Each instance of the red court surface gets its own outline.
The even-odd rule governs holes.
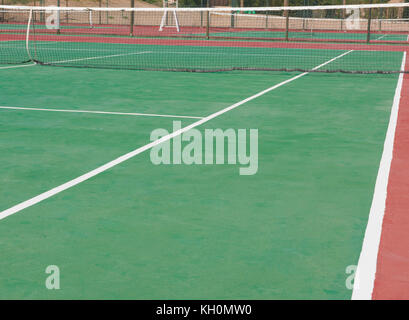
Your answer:
[[[409,299],[409,185],[409,74],[405,74],[403,83],[397,124],[394,143],[393,157],[392,159],[387,192],[386,206],[378,255],[377,268],[372,299]],[[409,64],[408,59],[405,65]]]

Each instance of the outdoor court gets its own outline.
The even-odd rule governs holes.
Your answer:
[[[226,45],[193,45],[191,41],[174,47],[165,43],[156,45],[143,38],[129,47],[123,41],[113,46],[86,38],[63,40],[64,34],[38,41],[35,53],[39,59],[48,61],[62,49],[70,54],[62,60],[50,60],[54,64],[73,66],[87,59],[92,67],[109,66],[114,58],[113,68],[68,68],[15,63],[0,65],[0,184],[0,299],[350,299],[353,291],[347,287],[347,266],[356,266],[362,252],[375,252],[376,277],[373,298],[406,294],[394,255],[405,255],[408,237],[393,238],[404,224],[406,179],[409,170],[404,161],[409,153],[406,145],[409,108],[409,79],[407,74],[360,74],[270,71],[171,72],[165,71],[115,70],[123,57],[149,65],[183,64],[196,69],[198,61],[206,60],[209,68],[233,67],[255,55],[260,68],[272,61],[277,65],[303,62],[308,69],[351,67],[361,64],[363,70],[379,63],[385,53],[376,49],[358,52],[354,45],[338,45],[322,50],[311,44],[304,49],[273,45],[233,49]],[[154,165],[150,158],[151,132],[161,127],[172,133],[173,121],[181,121],[182,128],[209,129],[258,129],[258,172],[250,176],[239,176],[240,165]],[[408,68],[405,46],[389,50],[387,59],[381,63],[385,69]],[[17,61],[26,54],[22,37],[14,41],[0,34],[0,49],[13,53]],[[47,290],[45,268],[50,265],[59,266],[61,274],[61,290]],[[378,244],[382,223],[389,223]],[[77,48],[87,40],[86,55]],[[369,298],[373,289],[364,285],[359,289],[370,290]],[[408,34],[400,36],[399,41],[406,41]],[[171,59],[162,60],[167,50]]]

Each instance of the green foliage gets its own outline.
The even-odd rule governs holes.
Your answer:
[[[200,7],[201,5],[201,0],[179,0],[179,6],[182,7]]]
[[[162,2],[161,0],[142,0],[145,2],[156,5],[160,7],[161,7],[163,3]]]

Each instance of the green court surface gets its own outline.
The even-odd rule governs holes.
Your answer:
[[[340,31],[334,32],[322,32],[315,30],[310,30],[306,29],[305,31],[288,32],[288,38],[305,39],[311,39],[322,40],[326,39],[341,40],[360,40],[362,41],[367,39],[367,33],[357,33],[349,31],[347,32]],[[232,32],[213,32],[211,36],[228,37],[259,38],[283,38],[287,37],[285,31],[236,31]],[[408,34],[398,34],[377,32],[370,34],[370,40],[395,41],[408,41]]]
[[[339,40],[366,40],[368,35],[364,32],[338,31],[320,31],[306,28],[305,30],[295,31],[290,31],[288,34],[289,38],[322,40],[326,39]],[[286,38],[285,30],[281,31],[270,30],[264,29],[248,31],[240,31],[240,29],[233,29],[230,31],[214,31],[218,29],[210,30],[210,36],[222,37],[256,38]],[[409,34],[384,32],[374,29],[370,35],[370,40],[395,41],[408,41]],[[120,26],[102,26],[96,25],[91,27],[88,25],[61,25],[62,30],[76,29],[87,30],[91,33],[95,30],[99,30],[110,29],[118,31],[123,29],[127,30],[128,26],[124,25]],[[2,24],[2,30],[27,30],[27,24]],[[200,32],[195,32],[194,33],[184,32],[182,27],[181,31],[186,34],[206,36],[206,33]],[[136,33],[141,32],[143,35],[143,30],[139,31],[138,25],[133,28]],[[41,33],[44,26],[37,26],[37,32]]]
[[[240,165],[153,165],[149,150],[82,183],[0,221],[0,299],[287,299],[350,299],[351,291],[345,286],[347,266],[357,264],[368,216],[398,75],[362,75],[310,73],[263,95],[198,127],[202,133],[205,129],[258,129],[258,172],[251,176],[239,176]],[[201,117],[207,116],[297,75],[297,73],[250,71],[202,73],[65,68],[41,66],[0,69],[0,106],[57,109],[144,113]],[[0,168],[0,212],[62,184],[150,142],[150,133],[157,128],[172,130],[173,121],[180,119],[184,127],[198,119],[0,109],[0,145],[2,164]],[[50,265],[58,265],[61,275],[61,290],[47,290],[45,268]],[[399,65],[402,58],[401,52],[391,63]],[[340,59],[354,59],[352,53]]]
[[[47,64],[63,66],[78,66],[99,67],[119,69],[163,69],[178,70],[191,69],[207,71],[233,68],[280,69],[284,66],[288,69],[302,69],[309,70],[320,64],[346,52],[340,49],[325,49],[325,47],[314,49],[287,48],[285,44],[273,49],[269,47],[250,47],[226,46],[229,42],[221,42],[219,46],[179,45],[174,42],[164,45],[153,44],[153,45],[134,43],[115,43],[66,41],[38,41],[30,44],[30,53],[33,58]],[[351,51],[344,57],[322,67],[321,70],[372,71],[393,71],[400,70],[402,56],[402,52],[397,51],[361,50],[357,49]],[[25,41],[3,41],[1,45],[4,51],[3,56],[0,55],[0,62],[5,59],[17,62],[29,60],[26,50]],[[196,45],[196,40],[191,43]],[[70,35],[65,38],[70,39]]]

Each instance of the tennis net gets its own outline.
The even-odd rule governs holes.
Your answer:
[[[409,47],[409,3],[393,4],[290,7],[236,8],[106,8],[0,6],[0,64],[16,64],[34,62],[41,65],[149,70],[212,72],[233,70],[304,71],[364,73],[386,73],[409,72],[402,65],[402,57]]]

